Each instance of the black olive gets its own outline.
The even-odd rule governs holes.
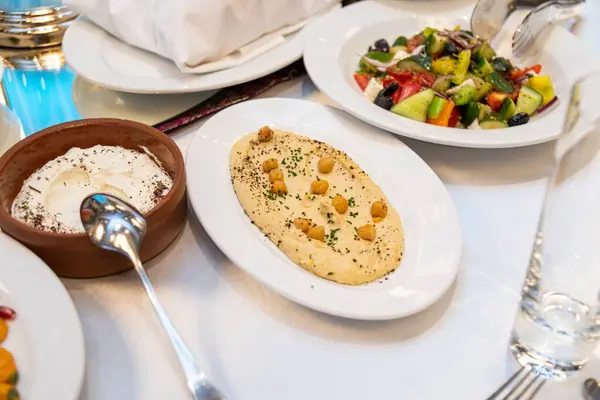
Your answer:
[[[530,118],[529,114],[522,112],[521,112],[508,119],[507,124],[511,127],[520,125],[525,124],[530,120]]]
[[[374,100],[374,104],[387,110],[390,110],[393,105],[393,101],[391,97],[389,96],[385,96],[383,92],[387,89],[382,89],[378,94]]]
[[[394,82],[392,82],[385,88],[381,91],[382,95],[388,97],[393,95],[399,87],[398,83]]]
[[[378,39],[374,44],[375,50],[381,51],[386,53],[389,52],[390,48],[389,44],[386,39]]]
[[[443,49],[443,55],[447,56],[450,55],[456,55],[459,53],[459,49],[457,47],[452,41],[449,40],[445,42]]]

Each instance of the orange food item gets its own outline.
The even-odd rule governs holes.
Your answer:
[[[18,375],[14,358],[12,354],[6,349],[0,346],[0,382],[4,383],[15,384],[18,380]]]
[[[499,111],[505,98],[509,96],[511,94],[497,92],[493,92],[488,95],[486,100],[488,104],[492,109],[494,111]]]
[[[449,100],[444,107],[437,118],[427,118],[426,122],[433,125],[441,126],[445,127],[449,126],[450,119],[452,115],[455,105],[453,101]]]
[[[20,396],[17,390],[12,384],[4,383],[0,383],[0,400],[19,400]]]
[[[2,343],[6,338],[8,334],[8,330],[9,330],[8,324],[4,319],[0,319],[0,343]]]

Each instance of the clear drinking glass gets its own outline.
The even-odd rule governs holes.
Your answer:
[[[567,379],[579,371],[586,363],[600,336],[600,81],[600,72],[579,80],[574,86],[568,107],[563,133],[557,141],[555,152],[556,162],[554,171],[549,180],[539,227],[513,328],[510,343],[511,351],[521,365],[531,365],[534,370],[548,379],[559,381]]]

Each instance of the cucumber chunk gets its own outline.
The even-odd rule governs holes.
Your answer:
[[[461,121],[466,128],[472,124],[475,119],[478,119],[480,112],[480,105],[476,102],[470,102],[461,108]]]
[[[448,100],[445,99],[435,95],[431,103],[428,108],[427,117],[431,119],[435,119],[439,117],[440,114],[446,105],[448,101]]]
[[[508,125],[505,121],[493,119],[486,119],[482,121],[479,124],[482,129],[495,129],[506,128],[509,126]]]
[[[422,122],[426,122],[427,112],[436,92],[431,89],[427,89],[403,100],[391,108],[391,111],[397,114],[407,118]]]
[[[536,91],[526,86],[522,86],[519,92],[517,100],[516,109],[516,113],[524,112],[532,116],[543,103],[543,96]]]
[[[501,114],[503,119],[507,120],[513,117],[516,113],[516,107],[514,103],[511,98],[508,97],[503,100],[502,106],[500,110],[500,114]]]
[[[475,87],[470,85],[466,85],[461,87],[457,92],[452,95],[452,99],[457,106],[465,105],[474,99],[475,93]]]

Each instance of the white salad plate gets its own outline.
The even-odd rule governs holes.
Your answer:
[[[68,293],[58,278],[44,262],[26,248],[5,234],[0,233],[0,253],[3,259],[0,265],[0,304],[13,308],[17,315],[16,320],[9,322],[8,339],[1,345],[13,353],[20,377],[17,386],[22,399],[33,400],[55,399],[68,400],[78,400],[81,389],[85,370],[85,357],[83,333],[76,309]]]
[[[250,81],[262,77],[282,68],[301,58],[303,50],[308,38],[306,28],[324,16],[321,16],[301,30],[286,36],[286,41],[280,45],[239,66],[210,73],[200,74],[183,74],[172,61],[141,49],[132,46],[118,39],[85,18],[80,18],[73,22],[65,34],[62,45],[63,53],[68,64],[77,74],[94,83],[111,89],[125,92],[149,94],[185,93],[212,90]],[[338,12],[338,7],[323,15],[325,16]]]
[[[201,223],[220,249],[238,266],[267,286],[291,300],[310,308],[333,315],[364,320],[382,320],[403,317],[416,313],[431,305],[448,290],[456,276],[461,249],[461,235],[458,218],[454,205],[443,184],[422,159],[392,135],[363,123],[342,111],[313,102],[290,99],[261,99],[238,104],[219,113],[206,122],[195,135],[186,155],[186,169],[190,202]],[[398,268],[386,278],[363,286],[342,285],[317,277],[294,263],[254,226],[239,203],[232,186],[229,165],[230,150],[238,139],[257,130],[264,124],[325,142],[345,152],[365,170],[376,184],[380,186],[401,217],[405,236],[404,256]]]
[[[590,71],[597,61],[577,37],[560,27],[550,28],[541,50],[516,64],[522,67],[540,63],[543,67],[542,75],[550,75],[560,101],[525,125],[495,130],[476,130],[440,127],[404,118],[371,103],[364,97],[353,78],[361,56],[376,39],[384,38],[392,42],[400,35],[410,37],[427,27],[451,29],[458,25],[464,28],[469,28],[469,15],[465,9],[445,14],[420,14],[408,13],[392,2],[370,1],[355,4],[317,22],[311,28],[311,38],[305,50],[304,59],[309,75],[318,88],[328,96],[340,107],[363,121],[399,135],[430,142],[461,147],[490,148],[519,147],[553,140],[560,134],[571,86],[575,79]],[[504,35],[505,39],[493,45],[499,55],[511,58],[510,35]]]

